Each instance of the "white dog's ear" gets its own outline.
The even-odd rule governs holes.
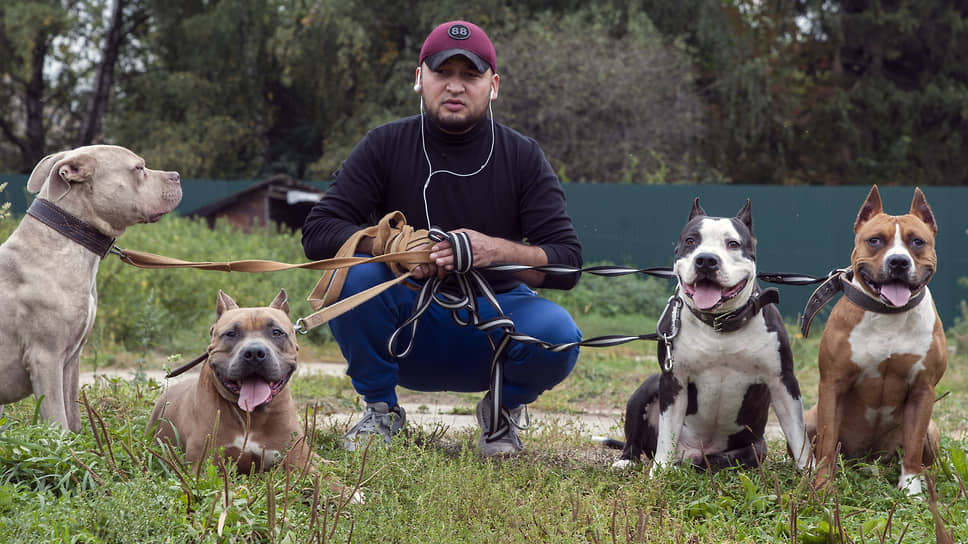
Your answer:
[[[280,291],[268,307],[278,309],[289,315],[290,311],[287,295],[285,289],[280,289]]]
[[[46,198],[52,201],[59,200],[70,191],[71,183],[90,181],[93,177],[98,161],[92,156],[85,153],[67,157],[68,152],[62,152],[57,154],[50,155],[41,160],[32,172],[27,185],[29,191],[36,193],[47,187]]]
[[[48,180],[53,169],[53,165],[58,161],[65,156],[67,152],[62,152],[48,155],[38,162],[34,168],[28,180],[27,189],[32,193],[38,193]]]
[[[227,311],[239,308],[238,304],[228,295],[219,289],[217,299],[217,319],[219,318]]]

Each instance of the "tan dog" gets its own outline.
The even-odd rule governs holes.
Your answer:
[[[845,457],[877,456],[888,460],[903,450],[902,472],[897,487],[913,495],[921,492],[920,474],[924,465],[931,465],[939,450],[940,432],[931,419],[936,387],[947,367],[947,353],[943,328],[927,286],[938,264],[934,246],[937,224],[921,189],[915,189],[909,213],[898,217],[884,214],[878,189],[874,185],[859,212],[854,226],[855,244],[851,260],[853,279],[831,312],[822,337],[819,355],[820,382],[818,404],[805,415],[808,433],[816,438],[816,455],[820,463],[815,485],[824,485],[834,474],[838,442]]]
[[[311,450],[302,438],[304,433],[297,410],[290,393],[288,383],[297,366],[297,346],[285,291],[281,290],[268,307],[240,308],[225,292],[219,291],[217,301],[217,320],[210,330],[211,341],[207,351],[208,357],[197,378],[180,381],[169,388],[157,401],[149,422],[149,430],[158,422],[156,437],[182,448],[189,462],[198,463],[207,452],[223,448],[225,456],[238,465],[241,474],[268,469],[282,460],[298,468],[308,467],[314,459]]]
[[[0,368],[0,405],[15,402],[33,394],[41,401],[40,416],[67,429],[78,431],[81,426],[77,397],[80,353],[94,323],[97,303],[96,275],[100,261],[111,247],[114,239],[133,224],[154,222],[177,206],[182,196],[179,173],[146,169],[143,158],[122,147],[98,145],[79,148],[50,155],[38,163],[28,180],[27,190],[39,194],[23,220],[0,248]]]

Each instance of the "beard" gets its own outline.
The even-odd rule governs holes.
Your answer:
[[[460,117],[452,116],[441,116],[438,109],[431,108],[424,102],[424,111],[428,118],[444,132],[455,134],[462,134],[468,131],[474,127],[485,117],[486,109],[478,115],[469,114],[469,115]]]

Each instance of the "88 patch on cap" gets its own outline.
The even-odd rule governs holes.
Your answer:
[[[440,65],[450,58],[456,55],[463,55],[473,63],[479,72],[484,73],[489,68],[496,73],[496,52],[491,42],[484,31],[475,24],[464,21],[452,21],[437,26],[427,37],[420,51],[419,64],[426,63],[432,70],[436,70]]]

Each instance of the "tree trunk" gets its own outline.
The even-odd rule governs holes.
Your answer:
[[[45,114],[45,95],[46,86],[43,69],[50,45],[49,36],[39,36],[32,52],[32,69],[31,78],[27,83],[25,95],[25,137],[17,143],[21,151],[22,165],[21,171],[28,174],[33,168],[45,155],[45,143],[46,129],[44,124]]]
[[[110,22],[102,49],[101,62],[98,68],[97,76],[89,109],[78,136],[77,146],[90,145],[94,142],[100,131],[102,118],[109,99],[114,77],[114,72],[121,49],[127,34],[124,30],[124,9],[128,0],[113,0]]]

